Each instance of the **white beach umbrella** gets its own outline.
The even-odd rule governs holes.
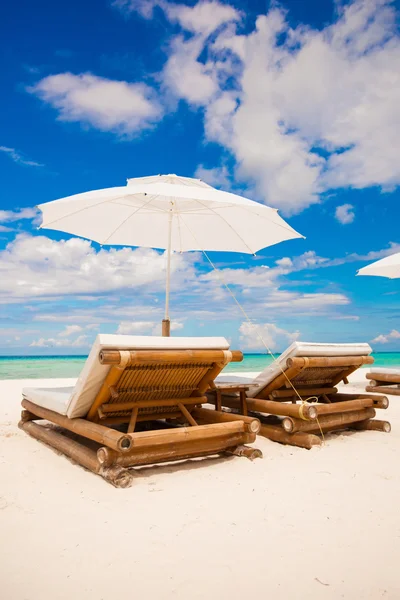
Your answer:
[[[278,215],[277,210],[234,194],[218,190],[200,180],[172,175],[159,175],[128,180],[126,186],[110,188],[86,192],[39,205],[44,217],[41,227],[65,232],[95,241],[102,245],[140,246],[167,250],[167,280],[166,285],[165,330],[169,331],[169,307],[170,257],[172,251],[229,251],[255,254],[260,249],[289,239],[303,237],[292,228]]]
[[[377,276],[387,277],[392,279],[396,278],[400,278],[400,253],[396,253],[382,259],[368,265],[364,267],[358,271],[358,275]]]

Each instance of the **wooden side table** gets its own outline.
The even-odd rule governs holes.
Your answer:
[[[234,383],[214,382],[214,387],[207,392],[215,394],[215,410],[222,411],[222,395],[225,391],[230,393],[235,392],[239,393],[240,410],[240,414],[246,416],[248,415],[246,397],[246,392],[253,386],[258,384],[242,384]]]

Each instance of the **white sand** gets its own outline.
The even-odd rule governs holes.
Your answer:
[[[364,432],[337,434],[328,437],[325,446],[310,451],[282,446],[259,437],[256,445],[264,452],[264,459],[251,462],[243,458],[206,459],[195,462],[142,469],[130,489],[116,489],[32,439],[17,428],[21,387],[28,385],[69,385],[73,380],[0,381],[0,532],[1,598],[5,600],[114,600],[118,597],[127,598],[236,600],[244,598],[295,599],[400,599],[400,560],[400,397],[392,397],[388,411],[379,411],[379,417],[392,421],[392,433]],[[364,372],[360,371],[346,390],[363,389]]]

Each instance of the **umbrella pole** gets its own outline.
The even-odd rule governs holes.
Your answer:
[[[167,258],[166,281],[166,288],[165,311],[165,317],[162,322],[162,337],[169,337],[170,335],[169,305],[170,285],[170,273],[171,251],[172,223],[172,209],[169,213],[169,222],[168,237]]]

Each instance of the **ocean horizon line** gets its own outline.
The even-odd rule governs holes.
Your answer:
[[[21,359],[23,358],[32,359],[69,358],[74,359],[83,358],[87,358],[89,354],[32,354],[0,354],[0,360],[7,359]],[[243,356],[271,356],[271,354],[274,356],[279,356],[282,352],[278,351],[273,353],[265,352],[243,352]],[[391,354],[400,354],[400,348],[399,350],[381,351],[377,351],[373,350],[372,355]]]

